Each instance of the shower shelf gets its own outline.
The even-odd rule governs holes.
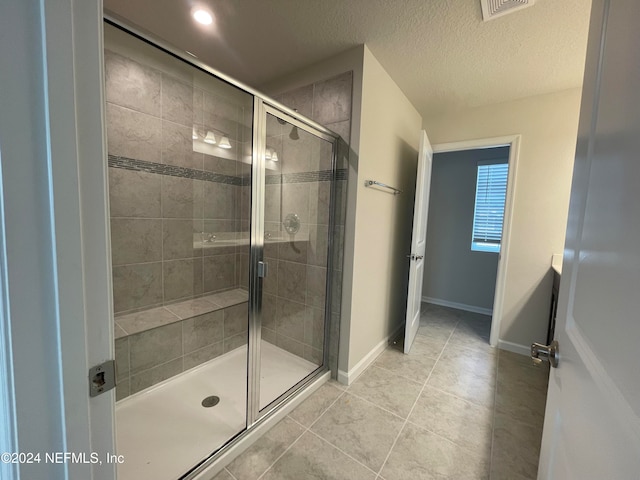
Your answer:
[[[122,338],[173,323],[184,321],[199,316],[248,302],[248,291],[238,288],[177,303],[115,317],[115,339]]]
[[[204,241],[194,238],[193,248],[196,249],[202,248],[203,249],[212,249],[228,247],[245,246],[250,246],[250,239],[245,237],[246,238],[218,238],[213,241]],[[277,237],[273,236],[265,239],[265,244],[288,243],[292,241],[299,242],[305,242],[309,241],[309,237],[308,233],[303,233],[301,232],[291,236],[287,235]]]

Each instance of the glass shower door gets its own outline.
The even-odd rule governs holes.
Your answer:
[[[333,139],[274,109],[266,107],[266,135],[264,147],[264,244],[262,260],[266,267],[266,274],[262,280],[259,362],[259,411],[263,412],[302,381],[325,364],[325,345],[328,261],[333,155]]]
[[[178,478],[247,429],[247,377],[249,236],[251,209],[253,95],[219,79],[116,26],[105,23],[106,120],[108,151],[116,368],[116,452],[127,460],[117,466],[119,480]]]

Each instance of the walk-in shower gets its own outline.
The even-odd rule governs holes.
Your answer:
[[[195,61],[113,22],[105,23],[106,102],[117,375],[116,431],[118,452],[127,460],[117,468],[119,480],[174,479],[187,476],[244,432],[252,428],[328,369],[332,269],[336,155],[336,137],[329,130],[227,79],[223,79]]]

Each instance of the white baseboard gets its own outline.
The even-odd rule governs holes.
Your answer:
[[[386,348],[391,340],[393,340],[404,327],[406,325],[402,324],[388,336],[380,342],[351,369],[347,372],[338,369],[338,381],[343,384],[350,385],[367,367],[373,363],[376,359]]]
[[[421,299],[423,303],[424,302],[431,303],[437,305],[444,306],[457,309],[486,315],[491,316],[493,315],[493,310],[481,307],[474,306],[435,298],[423,296]]]
[[[531,351],[530,346],[521,345],[515,343],[502,340],[498,340],[498,348],[518,354],[523,355],[527,357],[531,355]]]

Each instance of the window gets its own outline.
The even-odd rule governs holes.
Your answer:
[[[497,161],[479,162],[477,169],[477,180],[475,200],[474,216],[471,251],[493,252],[498,253],[500,249],[505,205],[508,170],[508,164],[503,160]]]

